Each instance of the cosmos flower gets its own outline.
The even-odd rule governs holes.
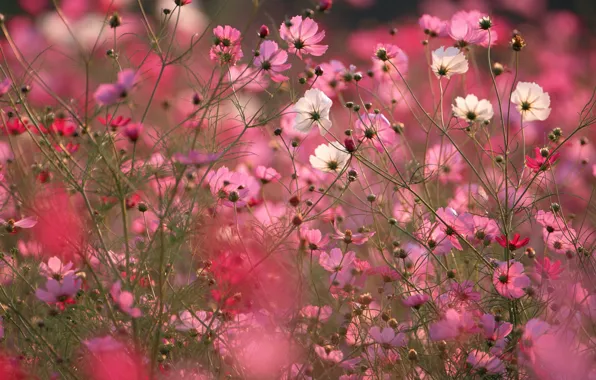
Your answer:
[[[288,57],[287,52],[279,48],[278,44],[272,41],[265,41],[260,45],[259,52],[259,56],[255,58],[254,64],[264,72],[268,74],[274,82],[282,82],[290,78],[280,73],[287,70],[291,67],[291,64],[286,63]]]
[[[319,89],[314,88],[306,91],[304,97],[298,100],[294,107],[296,114],[294,129],[300,132],[305,133],[310,132],[313,126],[317,125],[322,136],[324,135],[329,131],[332,125],[330,118],[330,110],[333,104],[332,100]]]
[[[493,108],[490,102],[485,99],[479,100],[475,95],[469,94],[464,98],[458,96],[455,100],[455,104],[452,105],[452,110],[454,115],[459,118],[470,122],[468,123],[489,121],[494,115]]]
[[[467,72],[469,67],[468,62],[463,52],[461,52],[458,48],[452,47],[445,48],[441,47],[432,52],[432,61],[431,68],[438,79],[443,77],[448,78],[455,74],[463,74]]]
[[[126,98],[135,84],[136,80],[136,72],[132,69],[125,69],[118,73],[118,77],[116,83],[108,84],[101,84],[94,93],[94,98],[100,106],[108,106],[116,103]]]
[[[321,45],[317,44],[325,37],[325,31],[318,32],[318,25],[313,19],[308,17],[303,19],[302,16],[295,16],[287,22],[282,23],[280,30],[280,37],[286,41],[289,45],[288,50],[290,53],[295,54],[302,59],[302,54],[309,54],[315,56],[321,56],[327,51],[328,47],[327,45]]]
[[[536,83],[524,82],[518,82],[516,88],[511,97],[511,102],[516,105],[516,107],[522,116],[523,121],[533,121],[537,120],[542,121],[546,120],[549,116],[551,111],[550,104],[550,97],[548,93],[544,92],[542,88]]]
[[[314,155],[311,155],[309,160],[314,169],[330,173],[332,172],[337,173],[342,171],[346,166],[350,158],[350,154],[346,152],[344,147],[337,142],[331,142],[333,143],[319,145],[315,150]]]

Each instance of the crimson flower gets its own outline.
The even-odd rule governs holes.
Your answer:
[[[516,233],[513,238],[507,242],[507,238],[506,235],[501,235],[500,237],[496,237],[495,239],[502,247],[507,248],[513,251],[514,250],[522,247],[528,244],[529,240],[528,236],[520,241],[520,234]]]
[[[551,155],[550,156],[548,150],[543,150],[537,147],[535,149],[535,158],[529,157],[531,156],[526,156],[526,166],[531,169],[536,173],[547,170],[557,161],[560,156],[558,152]],[[544,153],[547,153],[545,158]]]

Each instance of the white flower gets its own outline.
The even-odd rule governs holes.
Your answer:
[[[452,105],[452,110],[454,115],[459,118],[466,120],[471,123],[474,122],[482,122],[490,120],[494,114],[492,105],[488,100],[484,99],[480,100],[474,95],[471,94],[466,96],[466,98],[458,97],[455,100],[455,104]]]
[[[462,74],[468,71],[468,62],[464,54],[458,49],[454,47],[450,47],[446,49],[443,47],[440,48],[432,52],[432,63],[431,67],[437,78],[443,77],[450,78],[451,75],[456,74]]]
[[[295,120],[294,129],[301,132],[306,133],[310,132],[314,124],[318,124],[322,136],[331,128],[332,124],[329,118],[329,115],[332,104],[332,100],[328,97],[319,89],[311,89],[306,91],[304,96],[297,102],[294,109],[297,114]]]
[[[311,155],[309,161],[314,168],[324,172],[338,172],[345,168],[349,160],[350,156],[342,145],[337,142],[331,142],[333,143],[319,145],[315,150],[315,156]]]
[[[536,83],[522,82],[518,82],[516,89],[513,93],[511,98],[511,102],[517,105],[517,109],[521,113],[523,121],[546,120],[551,112],[550,105],[550,97],[548,93],[544,92],[542,88]]]

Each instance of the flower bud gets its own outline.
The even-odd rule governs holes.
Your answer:
[[[344,145],[346,149],[349,153],[351,153],[355,152],[357,148],[353,139],[351,138],[346,138],[344,141]]]
[[[320,0],[319,3],[316,8],[319,12],[325,12],[330,10],[332,6],[333,1],[331,0]]]
[[[500,75],[505,71],[504,67],[501,63],[497,62],[495,62],[492,66],[492,71],[495,76],[499,76]]]
[[[268,37],[270,32],[268,27],[266,25],[262,25],[259,30],[258,35],[259,37],[263,39]]]
[[[113,13],[109,20],[109,24],[111,28],[116,28],[122,25],[122,19],[121,17],[117,12]]]

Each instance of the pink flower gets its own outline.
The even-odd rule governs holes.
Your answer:
[[[317,45],[325,36],[325,31],[318,32],[318,24],[312,19],[308,17],[303,19],[302,16],[294,16],[292,19],[283,23],[280,28],[280,37],[286,41],[289,46],[288,51],[302,59],[302,54],[309,54],[315,56],[321,56],[327,51],[328,47],[327,45]]]
[[[129,315],[133,318],[139,318],[142,314],[140,308],[133,308],[132,305],[134,302],[134,295],[130,292],[121,290],[121,281],[116,281],[118,282],[114,283],[110,291],[111,296],[118,306],[120,310]]]
[[[199,311],[192,313],[186,310],[180,314],[179,320],[176,325],[176,329],[180,331],[187,331],[191,330],[196,332],[197,334],[202,335],[206,333],[210,330],[216,329],[219,325],[219,321],[213,318],[211,314],[205,311]]]
[[[48,259],[47,264],[42,262],[39,268],[40,274],[48,278],[48,279],[52,278],[60,282],[65,276],[70,274],[74,274],[74,271],[72,269],[73,265],[72,261],[65,264],[57,257],[52,257]]]
[[[326,252],[321,252],[319,259],[319,264],[326,270],[330,272],[337,272],[341,271],[345,268],[349,268],[354,260],[355,256],[355,252],[351,251],[347,252],[344,256],[340,248],[333,248],[328,255]]]
[[[520,298],[525,295],[525,289],[530,286],[530,278],[524,274],[524,268],[521,263],[511,260],[508,262],[503,262],[499,263],[493,274],[493,283],[498,293],[504,297],[511,299],[515,299]]]
[[[300,312],[301,316],[307,319],[323,322],[326,322],[330,317],[332,313],[332,308],[329,306],[324,306],[322,307],[309,305],[302,308]]]
[[[426,165],[424,169],[425,176],[428,177],[437,175],[439,177],[439,181],[444,184],[449,182],[458,183],[463,179],[462,172],[465,166],[461,155],[453,145],[449,143],[437,144],[428,149],[426,155]]]
[[[392,75],[396,78],[399,78],[398,70],[404,76],[408,70],[408,57],[403,51],[403,50],[396,46],[391,44],[378,44],[375,48],[375,53],[373,57],[374,66],[373,71],[380,76]]]
[[[535,147],[534,151],[535,153],[535,158],[531,158],[530,156],[526,156],[526,166],[531,169],[536,173],[550,169],[553,164],[559,159],[560,153],[558,152],[551,155],[547,149],[545,157],[541,152],[541,150],[539,147]]]
[[[325,93],[330,98],[337,96],[337,93],[345,89],[346,87],[346,75],[350,78],[351,73],[349,73],[343,63],[337,60],[332,60],[327,63],[322,63],[319,65],[323,71],[323,75],[318,77],[314,77],[311,79],[312,87],[319,89]]]
[[[184,165],[197,165],[197,166],[212,162],[218,159],[222,155],[219,153],[202,153],[194,150],[185,155],[181,153],[177,153],[173,155],[173,159],[180,163]]]
[[[490,36],[488,31],[480,28],[479,22],[481,18],[487,16],[477,11],[472,11],[468,12],[464,11],[460,11],[452,16],[448,30],[449,36],[455,40],[461,48],[473,44],[484,46],[488,46],[490,37],[490,43],[492,45],[497,41],[497,34],[493,28],[490,32]]]
[[[394,329],[389,327],[381,329],[380,327],[374,326],[369,330],[369,334],[372,339],[386,349],[389,349],[393,347],[403,347],[407,345],[407,341],[405,333],[396,333]]]
[[[391,124],[384,115],[371,113],[367,114],[361,115],[355,123],[356,129],[356,135],[359,141],[370,141],[380,153],[386,149],[390,151],[393,147],[396,139],[396,133],[392,128]]]
[[[315,352],[322,360],[327,361],[333,363],[338,363],[342,361],[344,356],[342,352],[338,350],[332,350],[330,346],[324,346],[315,345]]]
[[[430,339],[433,341],[448,340],[453,340],[463,335],[476,333],[480,331],[472,314],[466,311],[460,313],[453,309],[448,309],[443,319],[430,325],[429,330]]]
[[[216,171],[209,173],[206,179],[213,195],[221,200],[226,207],[241,207],[246,205],[257,196],[260,186],[254,177],[240,172],[230,171],[227,167],[223,166]]]
[[[312,229],[302,228],[300,231],[300,236],[305,242],[309,250],[315,251],[321,249],[325,247],[329,241],[327,236],[323,237],[321,231],[317,229]]]
[[[280,178],[281,180],[281,175],[273,168],[260,165],[255,169],[255,174],[258,179],[260,179],[263,184],[265,184],[271,182],[277,182]]]
[[[37,218],[33,217],[27,217],[16,221],[13,219],[5,220],[0,217],[0,224],[4,225],[7,232],[13,233],[17,232],[19,228],[30,228],[34,227],[37,223]]]
[[[134,85],[136,80],[136,72],[132,69],[126,69],[118,73],[118,78],[116,83],[110,84],[101,84],[94,93],[94,97],[97,103],[101,106],[109,106],[127,97]]]
[[[354,233],[350,230],[346,230],[343,232],[338,229],[337,225],[334,224],[335,234],[331,234],[331,238],[344,241],[346,244],[350,244],[361,245],[367,242],[369,238],[375,235],[375,232],[370,232]]]
[[[536,360],[536,350],[539,346],[540,340],[547,335],[550,329],[550,325],[547,323],[538,319],[531,319],[526,324],[523,331],[523,334],[519,341],[519,352],[522,360],[527,360],[532,363]]]
[[[1,83],[0,81],[0,97],[1,97],[7,93],[10,89],[12,85],[12,82],[10,78],[6,77]]]
[[[426,294],[414,294],[410,296],[403,300],[403,305],[417,309],[418,309],[430,299],[430,297]]]
[[[507,238],[504,234],[499,237],[494,238],[502,247],[507,248],[512,251],[513,251],[522,247],[523,247],[529,243],[529,238],[527,237],[523,239],[520,239],[520,235],[519,233],[515,233],[513,237],[513,238],[508,241],[507,242]]]
[[[506,322],[497,322],[493,314],[484,314],[480,319],[484,337],[488,340],[494,342],[501,341],[511,333],[513,329],[513,324]]]
[[[498,226],[496,222],[489,218],[477,215],[471,215],[466,221],[468,224],[468,229],[469,227],[467,238],[470,241],[478,243],[482,243],[486,241],[490,242],[496,238],[500,231]]]
[[[214,43],[210,50],[210,59],[214,62],[224,65],[228,64],[231,65],[235,65],[237,61],[243,57],[243,53],[241,47],[241,32],[227,24],[226,26],[218,26],[213,30],[214,38]]]
[[[564,271],[561,267],[561,261],[558,260],[553,262],[546,256],[543,260],[537,259],[535,261],[535,269],[537,274],[542,278],[549,280],[555,280],[559,279],[561,273]]]
[[[539,210],[536,214],[535,218],[538,223],[543,226],[543,236],[546,241],[547,235],[556,231],[561,231],[566,228],[565,221],[556,215],[549,211]]]
[[[277,43],[270,41],[265,41],[260,45],[259,56],[255,58],[255,65],[268,74],[274,82],[282,82],[290,78],[280,73],[289,69],[291,65],[286,63],[288,57],[287,52],[279,48]]]
[[[61,309],[63,309],[65,304],[74,303],[74,299],[81,286],[81,280],[76,277],[74,273],[69,273],[63,277],[62,281],[58,281],[53,278],[48,279],[45,285],[46,289],[38,288],[35,293],[37,298],[49,304],[58,304]]]
[[[552,233],[548,234],[546,241],[548,248],[552,251],[558,254],[565,255],[568,251],[575,252],[575,245],[573,240],[576,235],[575,229],[570,228],[566,231],[556,231]]]
[[[474,350],[469,353],[467,358],[467,362],[471,365],[473,369],[483,375],[486,374],[496,374],[503,373],[505,369],[503,362],[498,358],[488,353],[483,352],[478,350]]]
[[[447,31],[448,23],[442,20],[437,17],[428,15],[429,14],[424,14],[418,21],[419,25],[429,37],[443,37],[447,36]]]

